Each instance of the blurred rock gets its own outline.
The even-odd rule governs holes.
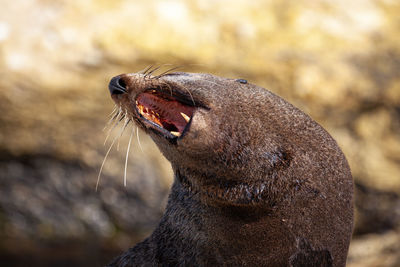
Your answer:
[[[372,234],[363,236],[359,238],[353,240],[350,249],[347,264],[348,267],[378,267],[382,266],[395,267],[399,266],[400,260],[400,232],[398,228],[396,231],[390,231],[383,234]]]
[[[354,235],[356,236],[373,233],[384,233],[399,227],[400,217],[400,195],[392,192],[382,191],[367,187],[357,182],[355,186],[356,199],[355,200],[356,214]]]

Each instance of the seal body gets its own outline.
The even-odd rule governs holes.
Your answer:
[[[178,72],[157,76],[146,74],[125,74],[114,77],[110,83],[110,91],[115,102],[126,112],[127,116],[149,134],[165,157],[171,162],[175,177],[164,216],[152,235],[114,260],[109,266],[345,266],[353,225],[353,181],[347,161],[334,139],[317,123],[301,111],[266,89],[250,84],[245,80],[226,79],[207,74],[183,73]]]

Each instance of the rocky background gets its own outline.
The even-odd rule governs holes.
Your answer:
[[[113,107],[107,88],[108,79],[118,74],[139,71],[151,65],[163,65],[162,70],[179,65],[183,71],[206,72],[232,78],[243,78],[277,93],[308,113],[331,133],[343,149],[350,163],[356,184],[356,225],[348,259],[348,266],[400,266],[400,2],[395,0],[277,1],[268,0],[238,1],[189,0],[133,1],[2,0],[0,12],[0,266],[102,266],[114,256],[140,240],[155,227],[162,213],[172,178],[171,168],[148,137],[139,131],[140,148],[136,137],[129,157],[127,187],[123,185],[125,155],[130,129],[111,151],[104,167],[98,192],[95,187],[100,166],[112,140],[120,134],[116,128],[103,146],[108,130],[103,131]]]

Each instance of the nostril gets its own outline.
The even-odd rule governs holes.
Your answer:
[[[118,76],[112,78],[109,84],[109,90],[112,95],[117,94],[122,94],[127,92],[126,88],[126,84],[122,78]]]
[[[126,84],[123,79],[120,78],[120,80],[119,78],[117,82],[119,86],[125,89],[126,92]]]

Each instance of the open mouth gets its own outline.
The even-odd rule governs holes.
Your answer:
[[[151,89],[139,94],[136,98],[136,105],[137,111],[146,122],[150,123],[152,129],[159,133],[160,133],[169,138],[177,138],[182,136],[188,129],[194,112],[196,108],[192,100],[188,100],[185,96],[181,96],[174,93],[168,93],[153,89]]]

